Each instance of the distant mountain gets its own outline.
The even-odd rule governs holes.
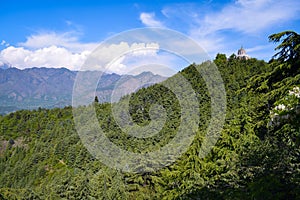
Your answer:
[[[72,92],[75,79],[78,72],[69,70],[65,68],[30,68],[22,70],[5,65],[6,67],[0,67],[0,115],[21,109],[36,109],[40,107],[46,108],[63,107],[72,104]],[[125,95],[133,91],[137,85],[142,85],[145,83],[144,87],[147,87],[149,82],[154,83],[161,82],[167,78],[157,75],[155,75],[150,72],[144,72],[135,76],[131,75],[103,74],[98,84],[96,94],[100,102],[109,102],[113,91],[116,85],[118,85],[118,90],[122,90]],[[81,73],[86,77],[83,84],[92,85],[94,80],[98,80],[99,77],[95,77],[98,73],[91,71]],[[94,96],[94,91],[90,90],[89,94]]]

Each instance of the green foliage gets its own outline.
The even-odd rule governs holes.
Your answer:
[[[227,107],[225,124],[220,137],[213,149],[205,158],[200,159],[198,155],[205,137],[211,114],[211,101],[205,82],[197,70],[210,62],[199,65],[194,64],[179,72],[191,85],[199,101],[200,121],[195,137],[188,149],[176,162],[155,172],[127,173],[109,168],[91,155],[84,146],[75,129],[71,106],[60,109],[40,109],[31,111],[23,110],[0,117],[0,199],[298,199],[300,194],[300,121],[298,88],[300,84],[298,47],[299,43],[298,34],[289,31],[270,36],[271,41],[279,42],[284,36],[283,43],[276,48],[281,51],[268,63],[252,58],[248,60],[236,59],[234,54],[227,59],[224,54],[218,54],[215,60],[225,84],[227,95]],[[109,140],[123,149],[135,153],[143,153],[156,150],[167,144],[176,134],[181,122],[181,112],[180,103],[172,91],[160,84],[141,89],[132,95],[127,95],[114,105],[122,106],[129,100],[129,112],[133,122],[141,126],[151,124],[151,105],[161,104],[166,112],[166,122],[159,133],[150,138],[137,138],[123,132],[113,115],[111,105],[95,103],[77,108],[82,115],[80,119],[84,120],[89,110],[95,108],[99,124]],[[281,116],[274,121],[272,115],[278,105],[284,105],[289,109],[277,114]],[[141,159],[134,167],[141,168],[148,164]],[[167,80],[171,83],[176,83],[176,76]],[[90,126],[81,127],[89,131]]]
[[[286,31],[279,33],[270,35],[269,38],[270,41],[278,43],[278,42],[282,42],[274,49],[276,50],[280,50],[274,56],[274,58],[278,58],[279,61],[283,62],[285,61],[289,63],[295,63],[295,61],[299,60],[300,56],[300,35],[293,31]]]
[[[98,96],[95,96],[94,102],[97,103],[99,103]]]

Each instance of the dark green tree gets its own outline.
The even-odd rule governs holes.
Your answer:
[[[218,53],[214,61],[214,63],[218,66],[226,64],[227,60],[227,58],[225,54],[222,54]]]
[[[269,40],[276,43],[281,42],[275,49],[276,50],[280,50],[272,57],[274,58],[278,58],[278,60],[282,62],[286,61],[290,63],[292,63],[300,59],[300,35],[293,31],[284,31],[279,33],[273,34],[269,36]]]
[[[99,103],[98,97],[96,95],[94,101],[95,103]]]

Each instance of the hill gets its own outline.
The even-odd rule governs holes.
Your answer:
[[[129,112],[133,122],[142,126],[151,125],[151,117],[160,114],[151,111],[151,105],[160,103],[166,112],[166,120],[160,132],[150,137],[140,137],[126,134],[117,120],[110,103],[93,104],[76,108],[69,107],[52,109],[41,109],[30,111],[23,110],[0,117],[1,130],[0,167],[0,197],[6,199],[200,199],[297,199],[300,193],[300,152],[299,111],[300,99],[299,50],[288,43],[283,43],[278,50],[284,54],[289,46],[290,55],[297,55],[284,57],[280,54],[268,63],[252,58],[248,60],[236,59],[234,54],[228,58],[223,54],[217,54],[215,61],[224,81],[227,97],[227,106],[225,124],[216,144],[204,158],[199,157],[199,152],[203,143],[211,115],[211,100],[204,80],[197,70],[211,66],[213,62],[206,62],[199,65],[192,64],[174,76],[161,83],[142,89],[131,95],[124,96],[116,105],[124,106],[129,100]],[[99,125],[108,139],[120,148],[136,155],[152,152],[163,147],[176,137],[182,123],[181,119],[185,112],[181,110],[180,102],[176,95],[165,86],[178,80],[178,76],[184,77],[190,84],[199,102],[199,120],[194,138],[186,152],[179,156],[174,163],[153,172],[143,171],[132,173],[107,167],[104,163],[114,161],[121,151],[107,152],[111,160],[98,160],[92,156],[83,143],[87,139],[92,145],[97,140],[101,142],[101,136],[89,137],[94,127],[89,124],[78,128],[88,131],[85,137],[78,134],[74,120],[84,121],[91,110],[95,110]],[[270,37],[273,42],[278,38],[300,41],[297,33],[284,32]],[[151,168],[147,160],[137,157],[135,166],[137,170]],[[79,118],[75,119],[73,113],[79,111]],[[170,151],[170,161],[175,153]],[[127,163],[125,158],[120,164]]]

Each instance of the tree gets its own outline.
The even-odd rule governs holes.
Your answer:
[[[94,101],[95,103],[99,103],[98,97],[96,95]]]
[[[275,50],[281,50],[272,57],[274,58],[278,58],[278,60],[282,62],[286,61],[290,63],[292,62],[293,63],[299,59],[300,57],[300,35],[293,31],[286,31],[282,32],[270,35],[268,39],[272,42],[278,43],[276,42],[281,42],[281,44],[276,47]]]
[[[225,54],[222,54],[218,53],[214,61],[215,64],[219,67],[223,65],[227,62],[227,58]]]

